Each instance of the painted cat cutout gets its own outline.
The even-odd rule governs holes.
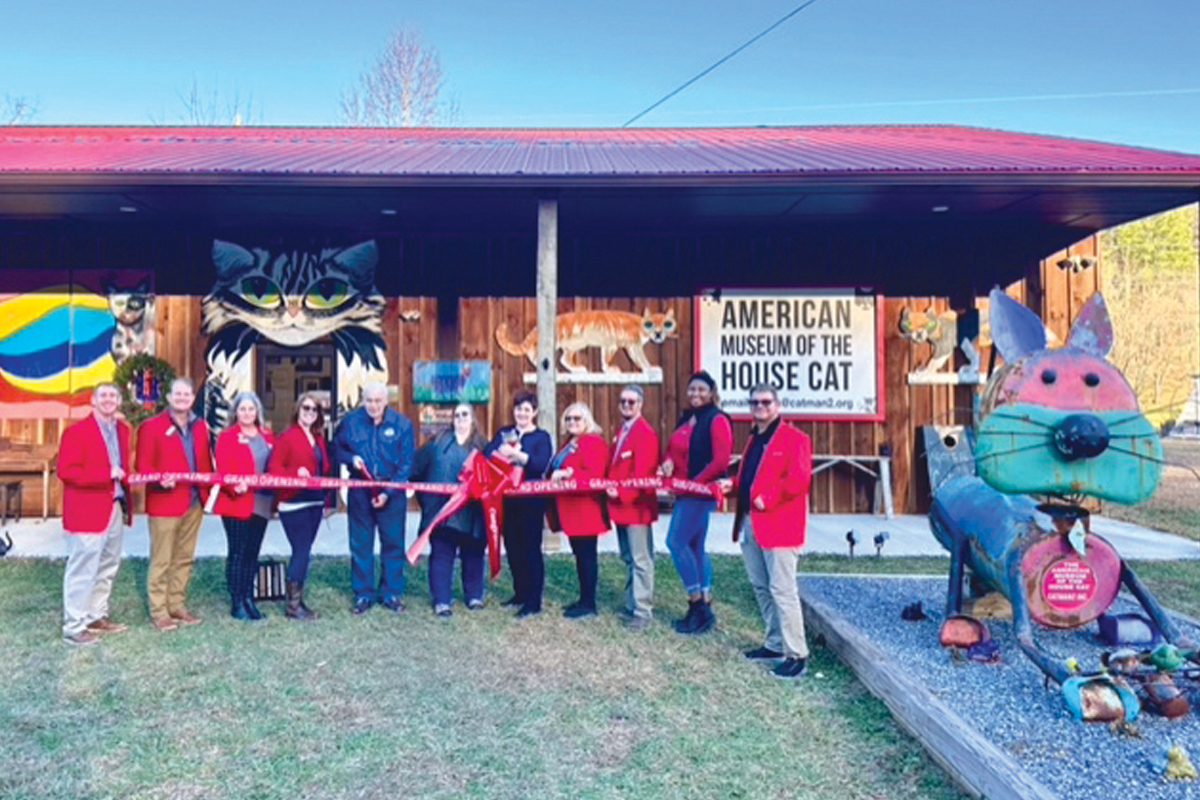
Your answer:
[[[571,312],[558,315],[556,322],[556,343],[561,352],[560,363],[565,370],[575,373],[587,373],[589,368],[578,362],[579,354],[591,346],[601,350],[603,373],[618,373],[621,369],[613,362],[618,352],[623,349],[638,370],[645,373],[655,369],[647,357],[644,348],[647,343],[660,344],[678,334],[673,308],[664,313],[652,314],[647,308],[643,315],[611,310],[598,310]],[[520,343],[511,338],[506,323],[500,323],[495,333],[497,344],[512,356],[525,357],[536,369],[537,341],[536,326]]]

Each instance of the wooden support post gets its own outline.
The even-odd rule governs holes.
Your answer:
[[[557,240],[558,200],[544,199],[538,202],[537,263],[537,391],[539,411],[538,425],[550,433],[553,442],[557,440],[556,375],[556,343],[558,244]]]

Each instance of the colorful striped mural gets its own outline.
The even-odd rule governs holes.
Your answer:
[[[101,271],[71,271],[46,274],[44,284],[26,291],[0,293],[0,407],[5,407],[5,416],[24,416],[37,406],[39,416],[54,407],[66,414],[71,406],[87,405],[93,385],[111,378],[119,358],[128,355],[121,345],[129,339],[123,332],[127,325],[117,318],[124,308],[118,304],[128,293],[113,287],[132,285],[139,280],[148,288],[149,276],[144,273]],[[152,312],[152,294],[142,292]],[[37,279],[26,273],[26,282]]]

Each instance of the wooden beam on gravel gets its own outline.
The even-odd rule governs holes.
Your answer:
[[[823,636],[827,644],[854,672],[871,693],[883,701],[902,728],[919,741],[930,755],[962,789],[973,796],[993,800],[1055,800],[1058,796],[1028,773],[1015,759],[980,734],[922,684],[906,676],[884,651],[862,634],[826,603],[802,595],[806,625],[814,634]]]

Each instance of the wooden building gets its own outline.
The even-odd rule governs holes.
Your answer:
[[[210,411],[235,387],[255,388],[282,421],[298,389],[315,388],[348,406],[362,380],[381,378],[394,387],[399,408],[417,422],[437,417],[438,404],[416,401],[414,361],[486,362],[491,371],[480,415],[488,432],[507,421],[510,398],[535,368],[547,388],[545,353],[510,354],[539,325],[538,294],[562,315],[604,310],[613,326],[647,322],[663,340],[638,345],[661,374],[650,378],[618,337],[579,351],[577,364],[594,375],[548,383],[559,408],[577,397],[588,402],[607,431],[615,425],[617,393],[626,379],[646,385],[646,415],[666,437],[685,401],[685,381],[696,366],[697,298],[735,289],[808,291],[835,286],[879,299],[880,412],[868,420],[801,418],[819,453],[891,455],[897,512],[924,511],[927,495],[915,434],[920,424],[968,420],[977,386],[952,380],[914,381],[932,348],[902,336],[902,314],[968,312],[997,284],[1037,311],[1059,338],[1098,282],[1095,231],[1196,200],[1200,194],[1200,157],[1023,134],[940,126],[574,131],[90,128],[13,128],[0,135],[0,439],[50,456],[68,419],[85,412],[89,387],[129,355],[149,350],[205,387]],[[812,490],[814,511],[869,511],[873,482],[851,469],[823,472]],[[41,509],[40,480],[28,481],[25,513]],[[615,371],[639,376],[605,375],[601,359],[606,345]]]

